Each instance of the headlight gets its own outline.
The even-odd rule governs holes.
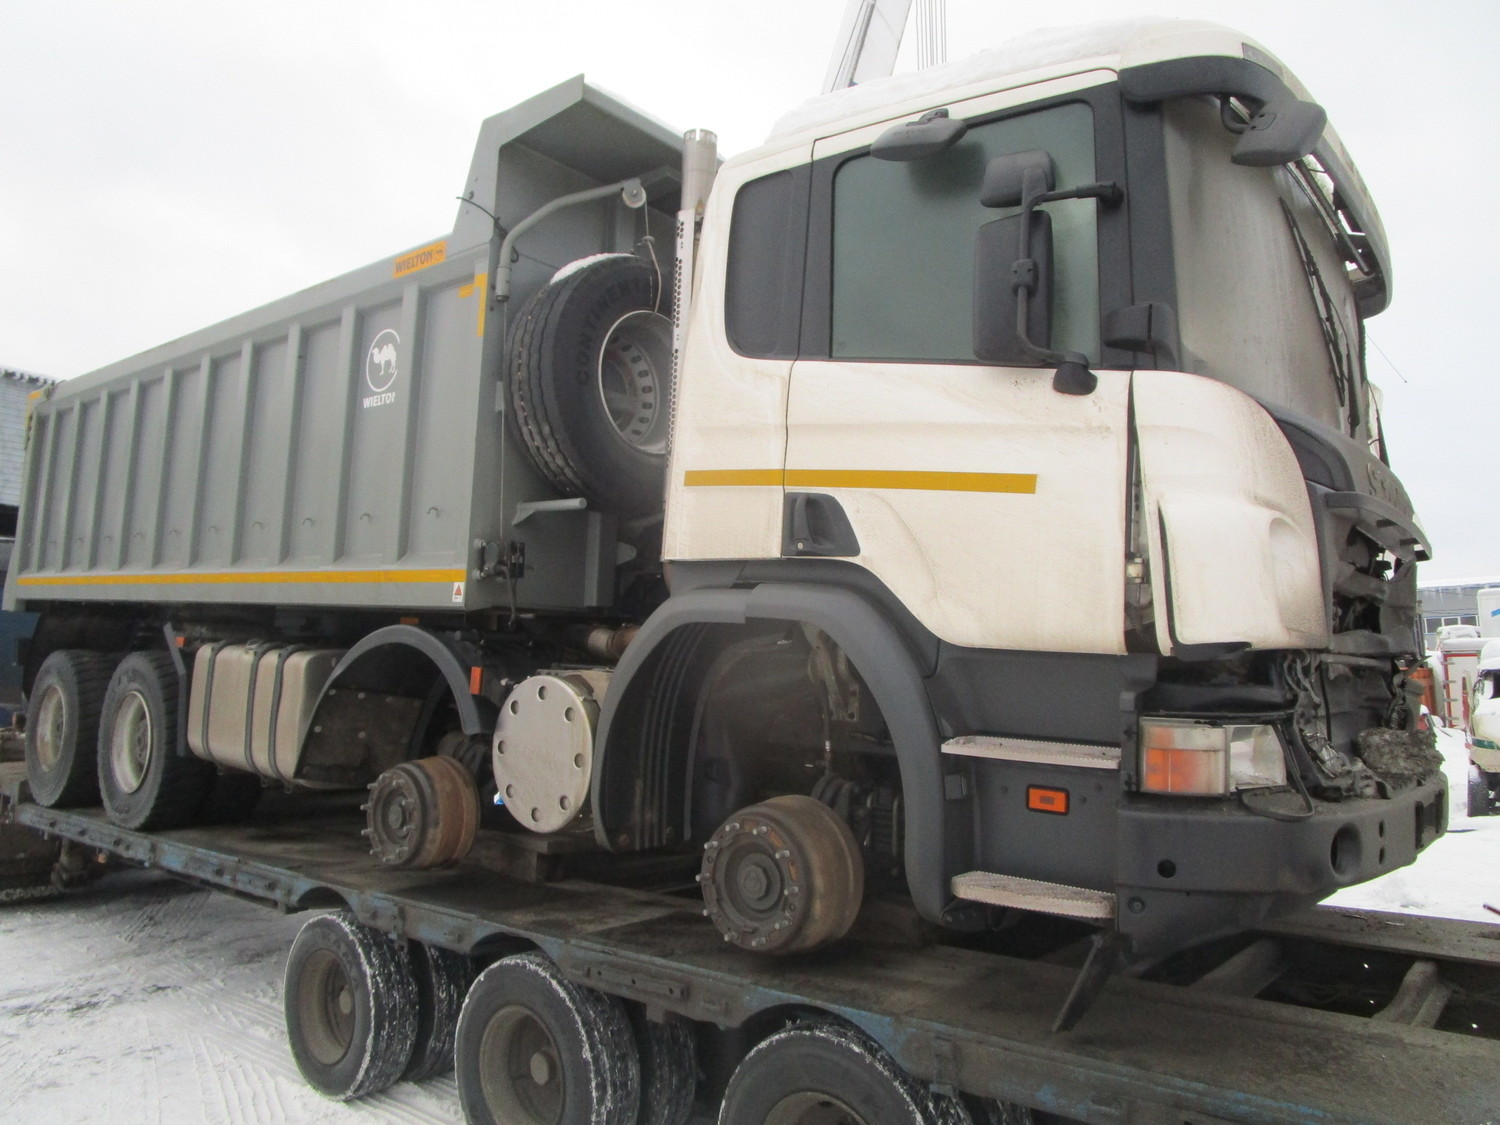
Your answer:
[[[1184,719],[1151,718],[1140,721],[1141,791],[1182,795],[1226,795],[1236,790],[1286,785],[1287,778],[1283,749],[1275,728],[1267,725],[1230,724]]]

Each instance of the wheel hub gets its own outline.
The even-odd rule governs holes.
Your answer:
[[[39,702],[34,740],[38,761],[43,768],[49,770],[55,767],[60,759],[67,718],[67,703],[61,689],[55,684],[48,684]]]
[[[863,862],[851,831],[828,807],[808,796],[778,797],[740,811],[723,824],[704,846],[699,880],[707,914],[729,943],[758,952],[787,953],[812,949],[841,937],[853,922],[863,894]]]
[[[337,956],[331,950],[317,950],[308,958],[298,982],[295,999],[307,1049],[320,1064],[331,1067],[336,1064],[348,1053],[354,1037],[355,1001],[352,985]]]
[[[485,1028],[479,1047],[481,1086],[485,1100],[495,1120],[520,1125],[554,1125],[561,1120],[564,1103],[564,1089],[556,1045],[544,1025],[526,1008],[519,1005],[509,1005],[496,1012]]]
[[[607,415],[619,436],[629,445],[645,453],[662,454],[666,451],[668,423],[668,402],[672,362],[671,323],[669,319],[651,310],[638,310],[618,320],[606,337],[599,360],[598,388]]]
[[[453,863],[468,853],[478,825],[478,795],[471,775],[453,758],[433,757],[403,763],[384,772],[370,787],[370,801],[364,806],[367,816],[366,836],[371,842],[372,852],[388,865],[427,869]]]
[[[868,1125],[865,1118],[846,1105],[842,1100],[820,1092],[807,1091],[790,1095],[776,1104],[766,1116],[765,1125]]]
[[[117,708],[111,734],[110,759],[115,778],[124,793],[133,793],[140,789],[150,767],[154,738],[153,724],[148,704],[140,692],[133,690],[124,695]]]

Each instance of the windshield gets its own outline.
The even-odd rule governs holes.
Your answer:
[[[1218,104],[1207,97],[1178,99],[1164,107],[1166,160],[1184,369],[1226,382],[1266,403],[1281,406],[1365,443],[1372,439],[1368,393],[1364,379],[1362,326],[1346,270],[1345,255],[1320,178],[1301,164],[1267,169],[1234,165],[1230,158],[1237,137],[1222,126]]]

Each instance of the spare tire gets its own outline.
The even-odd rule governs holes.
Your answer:
[[[672,327],[657,268],[632,254],[609,254],[581,260],[561,270],[522,308],[510,347],[512,416],[538,471],[560,492],[586,498],[592,505],[622,516],[641,516],[661,509],[669,430],[672,363]]]

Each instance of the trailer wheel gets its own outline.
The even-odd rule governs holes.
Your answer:
[[[99,784],[96,764],[99,718],[113,662],[109,655],[76,650],[57,650],[45,659],[34,681],[27,708],[25,748],[27,779],[33,798],[44,807],[64,807],[98,804]]]
[[[641,1078],[640,1109],[635,1125],[684,1125],[692,1111],[697,1079],[696,1043],[689,1025],[679,1020],[660,1022],[650,1020],[640,1004],[629,1004],[628,1010],[635,1043],[640,1058]]]
[[[347,911],[315,916],[302,927],[292,945],[285,974],[284,1003],[288,1037],[294,1059],[307,1082],[329,1098],[347,1100],[383,1090],[399,1079],[408,1064],[417,1034],[417,989],[406,954],[383,934],[361,924]]]
[[[740,1063],[727,1085],[718,1125],[967,1125],[972,1120],[960,1101],[926,1091],[875,1042],[853,1027],[831,1021],[815,1021],[793,1025],[764,1039]]]
[[[672,363],[672,326],[662,302],[658,272],[639,257],[613,253],[573,264],[531,298],[520,314],[511,349],[513,419],[538,469],[561,492],[582,496],[605,510],[631,516],[657,511],[662,506],[668,432]]]
[[[98,753],[99,784],[106,812],[113,823],[130,829],[175,827],[188,823],[196,815],[214,781],[214,769],[209,763],[177,752],[178,681],[175,667],[167,653],[133,652],[117,665],[105,696],[99,730]]]
[[[634,1125],[639,1105],[640,1071],[627,1016],[620,1000],[569,982],[545,955],[528,953],[502,959],[485,970],[471,987],[459,1020],[455,1053],[456,1077],[466,1121],[486,1125]]]
[[[1469,816],[1473,817],[1491,815],[1494,811],[1494,803],[1490,795],[1489,775],[1476,765],[1471,764],[1469,773],[1467,803]]]
[[[806,795],[785,795],[745,808],[732,815],[705,844],[699,879],[707,913],[728,942],[752,951],[781,954],[815,949],[839,939],[851,928],[861,905],[864,880],[863,859],[849,826],[827,806]]]
[[[413,1052],[402,1076],[404,1080],[417,1081],[452,1071],[454,1063],[454,1047],[458,1017],[474,975],[471,958],[450,950],[413,941],[408,944],[408,952],[417,994],[417,1026]]]

